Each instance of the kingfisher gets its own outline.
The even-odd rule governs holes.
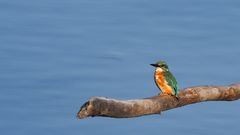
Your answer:
[[[164,94],[170,95],[176,97],[177,101],[178,100],[178,96],[179,90],[178,85],[176,79],[173,75],[169,70],[167,63],[164,61],[159,61],[154,64],[149,64],[152,66],[156,67],[154,75],[154,79],[157,86],[160,90],[162,93],[163,94]]]

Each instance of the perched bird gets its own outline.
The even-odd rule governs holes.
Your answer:
[[[177,98],[178,100],[178,96],[179,90],[177,82],[175,78],[169,70],[167,63],[164,61],[158,61],[158,62],[154,64],[149,64],[151,65],[155,67],[156,67],[154,77],[155,82],[157,86],[160,90],[162,93],[163,94],[171,95]]]

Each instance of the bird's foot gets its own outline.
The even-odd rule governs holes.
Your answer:
[[[163,96],[170,95],[166,93],[159,93],[158,96],[161,96],[159,95]]]
[[[178,101],[179,101],[179,97],[174,95],[171,95]]]
[[[172,96],[178,101],[179,101],[179,97],[175,95],[171,95],[166,93],[159,93],[158,96]]]

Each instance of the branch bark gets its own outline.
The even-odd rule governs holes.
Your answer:
[[[236,83],[238,84],[234,84],[227,86],[204,86],[192,87],[186,88],[180,91],[179,96],[179,100],[171,96],[167,95],[160,95],[147,98],[143,99],[125,100],[110,99],[105,97],[93,97],[88,101],[82,105],[79,112],[77,113],[77,117],[81,119],[91,116],[99,116],[119,118],[125,118],[142,116],[143,115],[158,114],[164,111],[175,108],[190,104],[207,101],[231,101],[236,100],[240,98],[240,83]]]

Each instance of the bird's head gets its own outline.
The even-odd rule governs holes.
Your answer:
[[[159,61],[154,64],[149,64],[152,66],[157,67],[155,68],[160,68],[164,71],[167,71],[168,70],[168,66],[166,62],[164,61]]]

